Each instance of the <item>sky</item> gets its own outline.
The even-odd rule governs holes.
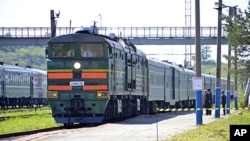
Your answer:
[[[74,27],[88,26],[93,25],[93,21],[97,21],[97,26],[110,27],[140,27],[159,26],[172,27],[185,26],[185,0],[0,0],[0,27],[50,27],[50,10],[54,10],[57,14],[60,10],[60,16],[57,20],[57,27],[69,27],[71,22],[71,26]],[[216,7],[213,2],[218,2],[218,0],[200,0],[200,22],[201,26],[217,26],[217,10],[213,9]],[[163,51],[171,52],[174,54],[182,52],[186,49],[181,45],[178,49],[175,47],[154,46],[145,50],[145,48],[139,47],[140,49],[150,53],[151,49],[155,54],[156,47],[159,54]],[[243,10],[247,8],[248,4],[248,0],[223,0],[223,4],[232,6],[236,5]],[[195,27],[195,0],[191,0],[191,25]],[[212,59],[216,58],[216,46],[212,48]],[[183,62],[183,56],[174,56],[181,59],[175,59],[173,60]],[[227,47],[222,47],[222,53],[227,53]],[[223,11],[224,15],[228,13],[228,9],[224,8]],[[173,56],[168,56],[164,56],[162,57],[173,58]],[[161,59],[161,55],[158,55],[158,59]]]

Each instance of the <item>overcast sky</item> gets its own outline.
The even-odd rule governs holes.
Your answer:
[[[69,26],[70,20],[72,21],[72,27],[88,26],[93,24],[92,21],[98,21],[99,24],[102,23],[102,26],[111,27],[134,26],[185,26],[185,0],[115,0],[0,0],[0,27],[28,27],[32,26],[37,27],[50,27],[50,10],[54,10],[56,14],[60,9],[60,17],[58,20],[58,26]],[[200,0],[201,22],[201,26],[217,26],[217,10],[214,9],[214,2],[218,2],[218,0]],[[242,9],[246,9],[248,0],[223,0],[223,3],[227,5],[238,5]],[[192,11],[191,15],[192,19],[192,25],[194,25],[195,9],[195,0],[190,1],[192,5],[191,7]],[[224,9],[223,12],[227,13],[228,9]],[[100,14],[102,18],[102,22],[100,20]]]
[[[185,0],[0,0],[0,27],[50,27],[50,10],[54,10],[56,14],[60,9],[60,17],[57,26],[60,27],[69,27],[71,19],[71,27],[89,26],[93,25],[93,21],[97,21],[97,27],[101,24],[105,27],[124,27],[122,26],[133,27],[164,26],[168,27],[185,26]],[[151,47],[140,47],[140,49],[148,53],[160,53],[154,58],[162,59],[166,59],[182,64],[184,56],[174,54],[182,54],[186,52],[183,46],[175,47],[177,46],[170,46],[166,47],[162,46],[153,46]],[[215,7],[214,3],[219,1],[217,0],[200,0],[200,12],[201,26],[217,26],[218,11],[214,9]],[[233,6],[238,5],[243,10],[247,8],[248,4],[248,0],[222,0],[225,5]],[[191,0],[191,10],[192,26],[195,26],[195,0]],[[216,46],[212,46],[212,59],[216,59]],[[222,46],[222,55],[227,53],[227,46]],[[228,14],[228,7],[222,10],[224,14]],[[169,56],[163,55],[159,55],[163,53],[173,54]],[[193,46],[191,50],[196,50]],[[222,62],[226,60],[222,58]]]

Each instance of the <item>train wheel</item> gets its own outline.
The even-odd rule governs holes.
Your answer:
[[[73,123],[64,123],[64,128],[69,128],[73,126]]]

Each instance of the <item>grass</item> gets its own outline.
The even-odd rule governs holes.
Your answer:
[[[46,128],[53,127],[57,127],[62,125],[60,124],[56,124],[54,120],[53,119],[50,114],[40,114],[42,115],[37,115],[26,118],[11,118],[7,120],[0,122],[0,134],[6,134],[20,132],[29,131]]]
[[[250,112],[247,110],[242,110],[240,115],[238,112],[233,113],[231,116],[223,118],[224,119],[219,119],[212,123],[205,125],[201,125],[199,126],[195,129],[189,130],[182,133],[174,136],[170,139],[162,140],[165,141],[225,141],[229,140],[230,134],[230,125],[237,125],[250,124]]]
[[[216,75],[216,64],[214,65],[202,65],[201,67],[202,73],[209,74],[210,73],[212,75]],[[227,78],[227,73],[228,67],[227,69],[228,65],[227,67],[228,64],[222,63],[221,66],[221,77],[226,78]]]
[[[1,109],[0,112],[0,117],[18,116],[26,115],[37,114],[42,114],[51,113],[50,107],[43,107],[39,108],[30,108],[14,109],[7,109],[5,110]]]
[[[238,107],[239,109],[232,113],[228,116],[224,118],[221,118],[209,124],[204,125],[200,125],[195,129],[189,130],[182,133],[174,136],[170,139],[162,140],[165,141],[228,141],[230,136],[230,125],[249,125],[250,123],[250,111],[247,110],[244,106],[244,102],[243,91],[239,90],[238,104],[239,106]],[[234,101],[231,101],[230,106],[230,108],[234,108]]]
[[[0,135],[5,134],[20,132],[29,131],[46,128],[53,127],[57,127],[62,125],[60,124],[56,124],[54,120],[51,115],[51,112],[50,107],[44,107],[37,109],[33,108],[29,109],[14,109],[4,110],[0,110],[0,117],[11,117],[0,121]],[[28,116],[23,116],[26,115]]]

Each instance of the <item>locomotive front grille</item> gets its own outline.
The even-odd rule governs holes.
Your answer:
[[[81,72],[74,72],[73,74],[73,78],[81,78]]]

